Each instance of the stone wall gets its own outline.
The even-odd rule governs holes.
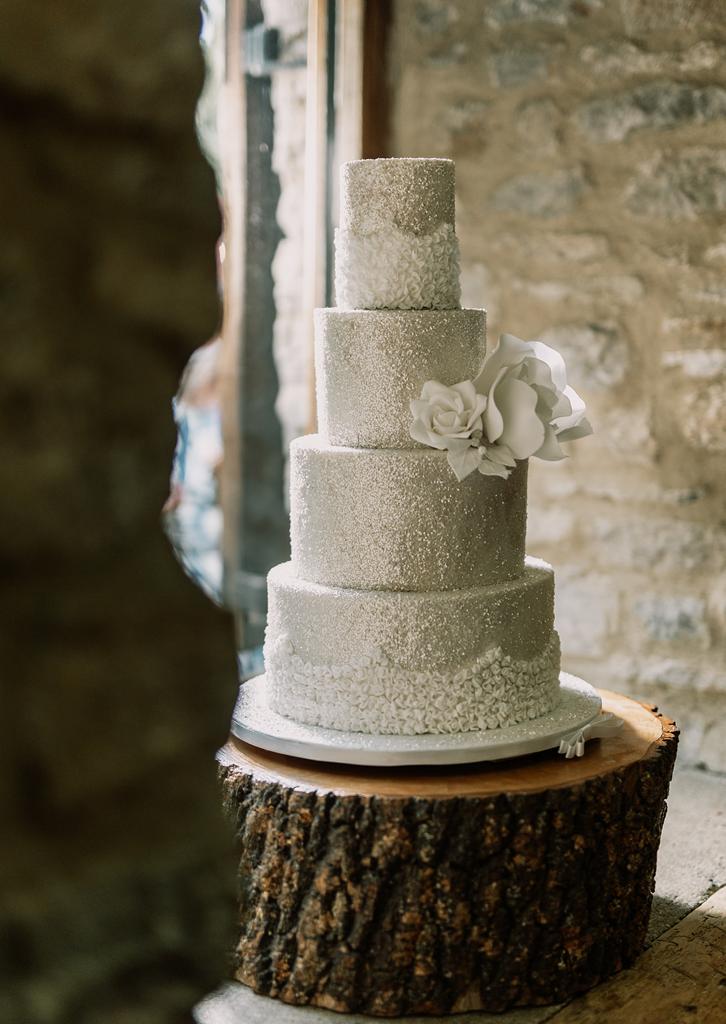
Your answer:
[[[3,734],[0,750],[2,917],[0,921],[0,1020],[28,1024],[184,1021],[186,1009],[225,973],[234,866],[220,815],[212,755],[225,734],[237,686],[231,624],[182,574],[160,529],[160,510],[167,492],[174,438],[170,401],[188,356],[215,331],[218,315],[213,247],[220,228],[213,178],[194,137],[194,111],[202,80],[198,5],[192,0],[147,0],[120,5],[43,4],[30,14],[22,0],[7,0],[0,37],[0,130],[2,134],[0,284],[3,342],[0,348],[0,473],[4,503],[0,547],[3,628],[0,640]]]
[[[397,0],[390,59],[393,104],[390,155],[444,155],[457,161],[458,229],[462,246],[464,302],[489,309],[490,342],[501,330],[554,343],[567,358],[572,381],[589,403],[597,435],[575,445],[571,460],[532,466],[528,548],[557,567],[558,613],[566,667],[590,680],[661,704],[684,728],[680,759],[726,770],[726,532],[726,286],[726,22],[718,0],[576,0]]]

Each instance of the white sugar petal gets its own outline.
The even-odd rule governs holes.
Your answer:
[[[559,352],[553,348],[539,341],[534,341],[530,343],[535,357],[545,363],[549,367],[553,383],[558,390],[562,391],[566,388],[567,384],[566,366],[563,358]]]
[[[503,368],[519,365],[531,351],[530,344],[510,335],[505,334],[500,336],[499,342],[492,352],[485,358],[482,368],[474,383],[476,390],[484,394],[488,394],[495,380]]]
[[[564,442],[576,440],[593,434],[593,429],[589,421],[584,418],[575,426],[562,431],[558,432],[558,441]]]
[[[478,467],[479,461],[479,457],[476,448],[470,447],[458,449],[449,449],[447,457],[449,465],[460,482]]]
[[[559,445],[557,436],[553,427],[547,426],[545,430],[545,437],[543,445],[533,454],[538,458],[548,461],[558,461],[566,458],[566,454],[562,450]]]
[[[535,392],[530,386],[515,378],[505,378],[496,390],[504,426],[499,439],[512,453],[517,459],[525,459],[532,455],[543,443],[545,436],[544,426],[536,414],[537,396]]]

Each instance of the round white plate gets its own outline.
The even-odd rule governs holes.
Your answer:
[[[232,723],[232,733],[242,741],[269,751],[300,758],[353,765],[385,766],[441,765],[496,760],[520,756],[559,746],[560,739],[592,722],[601,712],[601,700],[594,688],[582,680],[566,673],[560,673],[561,696],[558,705],[552,712],[537,719],[501,729],[445,735],[375,735],[337,730],[302,724],[278,714],[267,707],[264,674],[241,685]]]

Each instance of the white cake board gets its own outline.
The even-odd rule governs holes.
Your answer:
[[[446,765],[496,760],[521,756],[560,746],[561,740],[593,722],[601,713],[601,698],[591,685],[567,673],[560,673],[561,698],[553,712],[536,719],[501,729],[445,735],[375,735],[305,725],[279,715],[267,707],[264,675],[253,678],[241,686],[232,721],[232,734],[242,741],[266,750],[299,758],[352,765],[385,766]]]

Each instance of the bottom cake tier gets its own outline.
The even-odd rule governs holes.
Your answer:
[[[367,591],[330,587],[298,579],[290,562],[273,568],[268,577],[268,621],[265,656],[269,706],[278,713],[307,724],[372,734],[444,734],[494,729],[543,716],[557,704],[559,689],[559,643],[554,627],[554,578],[550,565],[529,557],[522,577],[499,585],[449,591],[421,592]]]

